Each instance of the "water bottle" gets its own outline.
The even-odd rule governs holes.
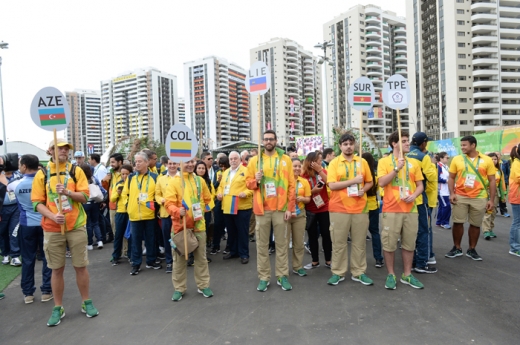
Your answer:
[[[171,248],[175,250],[177,248],[175,244],[171,238],[170,237],[169,241]]]

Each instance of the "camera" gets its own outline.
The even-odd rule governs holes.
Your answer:
[[[18,155],[17,153],[8,153],[4,155],[0,155],[0,159],[1,158],[3,162],[0,165],[0,172],[7,171],[16,171],[19,169],[18,162],[19,162]],[[3,141],[1,139],[0,142],[0,146],[3,145]]]

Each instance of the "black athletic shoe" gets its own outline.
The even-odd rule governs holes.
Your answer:
[[[136,266],[135,266],[133,267],[132,268],[132,269],[130,273],[130,275],[138,275],[140,270],[140,268]]]
[[[146,268],[151,269],[156,269],[154,270],[162,269],[162,265],[157,263],[152,264],[154,265],[148,265],[147,263]]]
[[[449,258],[453,258],[458,257],[463,255],[463,253],[461,249],[458,249],[454,246],[446,255],[445,253],[445,257]]]
[[[375,266],[376,268],[380,268],[384,266],[384,264],[383,260],[376,260]]]
[[[482,260],[481,256],[478,255],[475,249],[468,249],[466,256],[471,258],[472,259],[476,261],[482,261]]]
[[[414,270],[415,272],[420,273],[427,273],[431,274],[433,273],[437,273],[438,270],[434,267],[426,266],[424,267],[415,267]]]

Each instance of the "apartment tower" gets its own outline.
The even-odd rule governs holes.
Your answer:
[[[79,150],[84,152],[86,155],[92,153],[103,154],[101,132],[101,99],[99,90],[76,89],[71,92],[66,92],[66,98],[71,110],[71,120],[65,132],[68,142],[73,144],[75,151]]]

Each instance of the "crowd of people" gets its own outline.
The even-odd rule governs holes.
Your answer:
[[[514,146],[508,162],[497,153],[484,154],[478,151],[475,136],[461,138],[461,154],[451,158],[446,152],[429,153],[426,148],[429,140],[425,133],[394,132],[388,137],[389,151],[377,161],[370,152],[358,153],[359,144],[351,134],[343,134],[338,141],[340,151],[337,156],[332,148],[310,152],[302,159],[297,152],[286,152],[277,146],[277,132],[268,129],[262,136],[263,149],[216,155],[216,161],[209,151],[180,165],[163,156],[157,165],[157,153],[147,149],[137,152],[129,162],[119,153],[112,154],[106,167],[98,154],[91,154],[87,165],[83,152],[77,150],[70,161],[71,144],[61,138],[49,144],[50,162],[43,168],[35,155],[26,154],[20,158],[18,171],[3,172],[0,181],[7,189],[0,221],[0,248],[4,263],[22,267],[21,289],[27,304],[34,302],[35,286],[34,272],[36,260],[43,260],[41,302],[55,301],[47,326],[57,326],[65,315],[63,304],[64,272],[67,258],[71,259],[81,297],[81,310],[89,318],[100,314],[89,296],[88,251],[103,248],[112,243],[110,265],[119,266],[124,260],[130,263],[130,275],[135,276],[140,273],[144,258],[146,268],[172,274],[173,302],[181,301],[187,290],[187,267],[192,265],[198,293],[211,298],[209,263],[223,249],[223,259],[248,264],[250,257],[250,243],[255,241],[258,282],[257,291],[265,292],[270,285],[272,273],[270,255],[274,254],[276,283],[285,291],[291,290],[290,273],[302,278],[322,264],[331,271],[327,284],[334,286],[345,280],[349,271],[351,280],[366,285],[374,285],[367,273],[367,239],[370,234],[375,267],[387,269],[385,289],[396,289],[398,281],[419,290],[425,287],[413,274],[433,274],[437,272],[432,226],[433,212],[437,210],[436,225],[453,232],[453,246],[444,257],[455,258],[463,255],[462,242],[465,222],[469,222],[466,256],[477,261],[483,260],[476,250],[481,231],[486,241],[495,238],[494,225],[497,208],[508,218],[506,200],[512,205],[513,220],[510,231],[510,254],[520,257],[520,151]],[[395,253],[400,248],[403,266],[396,275]],[[311,253],[311,259],[305,263],[305,250]]]

